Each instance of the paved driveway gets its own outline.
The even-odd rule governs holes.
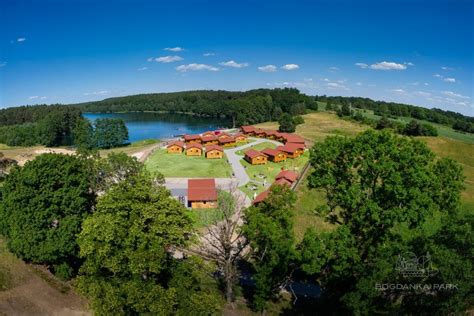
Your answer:
[[[233,170],[234,176],[237,180],[240,187],[248,183],[250,179],[240,161],[242,158],[242,156],[237,155],[237,151],[254,146],[261,143],[268,142],[272,143],[278,146],[283,144],[277,141],[267,139],[257,138],[248,138],[255,141],[241,146],[229,149],[225,149],[224,151],[231,166]]]

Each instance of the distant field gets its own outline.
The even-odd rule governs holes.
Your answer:
[[[190,157],[183,154],[168,154],[165,149],[156,150],[146,161],[145,165],[148,170],[153,171],[158,171],[166,177],[188,177],[192,178],[201,177],[231,177],[232,171],[229,163],[227,162],[225,157],[222,159],[207,159],[203,156],[197,157]]]

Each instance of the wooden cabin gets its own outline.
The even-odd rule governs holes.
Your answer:
[[[292,186],[292,182],[291,182],[284,178],[281,178],[277,180],[271,185],[278,185],[282,186],[285,185],[289,187],[290,187]]]
[[[201,141],[202,145],[206,146],[210,145],[214,145],[219,143],[217,137],[214,135],[206,135],[208,136],[203,136],[201,137]]]
[[[216,136],[214,132],[212,131],[207,131],[201,134],[202,137],[211,136]]]
[[[291,183],[291,184],[295,182],[298,178],[298,174],[296,172],[289,170],[283,170],[275,177],[276,181],[283,179]]]
[[[224,154],[224,151],[222,147],[217,145],[211,145],[206,147],[205,157],[208,159],[219,159],[223,158]]]
[[[257,127],[254,131],[254,136],[262,138],[266,137],[265,136],[265,131],[262,129],[257,129]]]
[[[219,140],[233,137],[227,133],[223,132],[221,132],[221,133],[217,135],[217,137]]]
[[[257,195],[252,203],[254,205],[256,205],[262,202],[268,197],[270,191],[266,190]]]
[[[230,136],[229,137],[225,137],[221,138],[218,139],[220,145],[224,147],[234,147],[236,145],[236,141],[234,137]]]
[[[182,153],[185,147],[185,143],[181,141],[173,141],[175,142],[170,142],[167,146],[167,153],[175,153],[179,154]]]
[[[188,207],[195,209],[200,208],[217,208],[218,204],[218,196],[216,188],[215,179],[188,179],[188,197],[187,199]]]
[[[288,143],[295,143],[305,145],[305,139],[297,135],[293,134],[285,133],[283,139],[284,137],[283,141],[285,144]]]
[[[201,156],[202,154],[202,145],[198,143],[191,143],[186,146],[186,150],[185,151],[187,156]]]
[[[247,140],[247,136],[243,134],[239,133],[235,135],[234,136],[234,137],[237,143],[245,143],[249,140]]]
[[[278,146],[276,149],[278,150],[286,153],[288,158],[297,158],[304,153],[304,146],[303,146],[300,144],[288,143],[283,146]]]
[[[258,165],[265,164],[267,163],[267,159],[268,157],[264,154],[258,151],[253,149],[249,149],[249,150],[245,152],[245,156],[244,159],[248,162],[253,165]]]
[[[255,127],[251,126],[241,126],[241,130],[243,134],[250,136],[254,136]]]
[[[274,136],[274,140],[281,142],[284,142],[285,140],[285,134],[287,133],[284,133],[276,132]]]
[[[264,133],[266,138],[271,139],[275,139],[276,135],[278,132],[274,130],[265,130]]]
[[[184,135],[183,137],[186,144],[197,143],[201,143],[201,136],[196,134],[194,135]]]
[[[286,161],[287,157],[287,154],[284,152],[275,149],[269,148],[267,148],[261,151],[261,152],[266,155],[268,156],[268,160],[276,163]]]

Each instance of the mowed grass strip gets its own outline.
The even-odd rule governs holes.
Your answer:
[[[207,159],[203,156],[196,157],[188,156],[184,154],[168,154],[165,149],[158,149],[146,160],[145,165],[148,170],[153,171],[157,171],[161,173],[166,177],[212,178],[224,178],[231,177],[232,170],[225,157],[222,159]]]

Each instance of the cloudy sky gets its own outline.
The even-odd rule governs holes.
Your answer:
[[[254,88],[295,87],[308,94],[358,96],[446,109],[473,116],[474,31],[474,1],[461,0],[311,1],[139,1],[44,0],[40,1],[2,0],[0,6],[0,107],[45,103],[72,103],[138,93],[179,91],[194,89],[214,89],[245,90]]]

